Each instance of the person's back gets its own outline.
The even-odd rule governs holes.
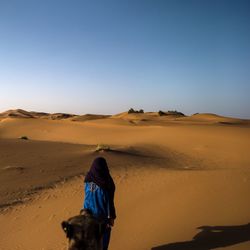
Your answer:
[[[90,210],[95,217],[103,219],[108,218],[110,218],[109,209],[109,201],[108,192],[100,187],[96,184],[93,182],[86,182],[85,185],[85,192],[84,209]]]
[[[114,204],[114,199],[115,185],[111,176],[105,159],[101,157],[99,157],[94,160],[90,169],[85,178],[85,197],[84,201],[83,208],[88,210],[97,218],[103,219],[106,223],[106,229],[104,234],[103,243],[103,250],[107,250],[108,248],[110,237],[111,228],[114,224],[114,219],[116,218],[116,214]]]

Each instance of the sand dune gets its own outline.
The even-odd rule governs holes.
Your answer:
[[[149,122],[153,125],[164,125],[164,122],[176,122],[181,124],[184,122],[192,122],[204,124],[218,123],[228,125],[250,125],[250,120],[245,119],[241,119],[221,116],[216,114],[208,113],[197,113],[191,116],[187,116],[180,112],[174,111],[145,112],[143,113],[133,113],[125,112],[114,115],[99,115],[93,114],[79,115],[63,113],[51,113],[53,114],[42,112],[28,111],[20,109],[10,110],[0,113],[0,119],[7,118],[40,118],[54,120],[63,120],[68,119],[72,121],[79,121],[77,122],[96,120],[100,119],[103,120],[110,118],[117,120],[120,120],[120,124],[128,125],[129,124],[134,124],[143,125],[148,124],[142,122]],[[110,123],[110,119],[108,119],[107,123]],[[125,124],[124,121],[130,122]]]
[[[113,230],[110,250],[139,249],[150,249],[157,246],[166,247],[160,249],[188,249],[171,247],[171,243],[177,246],[182,242],[189,242],[199,232],[198,227],[205,226],[221,226],[244,225],[249,223],[249,211],[250,207],[248,195],[250,175],[239,171],[224,170],[220,171],[169,171],[162,169],[140,168],[134,165],[135,169],[121,172],[111,169],[117,186],[116,196],[117,212],[118,217]],[[78,213],[83,201],[83,176],[58,185],[37,195],[33,200],[17,206],[13,210],[2,212],[0,219],[3,226],[0,230],[1,239],[0,248],[5,250],[28,249],[66,249],[67,241],[60,227],[61,221]],[[231,240],[227,237],[225,241],[229,249],[249,249],[250,245],[249,241],[241,241],[235,245],[230,244]],[[206,249],[201,247],[197,249]]]
[[[250,121],[246,119],[240,119],[227,117],[221,116],[215,114],[207,113],[203,113],[201,114],[195,114],[189,117],[181,118],[179,120],[192,122],[202,123],[206,123],[210,124],[217,123],[227,125],[250,125]]]
[[[79,117],[79,121],[71,121],[77,117],[46,119],[34,114],[19,111],[17,116],[3,115],[0,121],[0,221],[4,226],[0,230],[0,249],[9,250],[66,249],[67,242],[60,227],[60,221],[78,213],[83,201],[83,178],[91,162],[96,156],[101,155],[107,159],[116,182],[117,190],[115,199],[118,217],[113,232],[110,249],[115,250],[152,249],[187,250],[193,248],[205,250],[204,241],[199,240],[201,234],[210,245],[211,249],[225,247],[224,249],[250,249],[249,240],[236,236],[243,234],[244,225],[250,222],[250,203],[249,199],[250,181],[250,159],[249,155],[250,141],[250,121],[223,117],[212,114],[199,114],[188,117],[181,117],[160,116],[156,113],[132,114],[125,113],[110,117],[94,116]],[[203,226],[224,226],[220,232],[223,237],[223,242],[215,239],[213,235],[196,228]],[[108,145],[111,150],[104,152],[94,152],[98,144]],[[28,140],[17,139],[22,136],[27,136]],[[191,239],[199,232],[198,240]],[[235,233],[230,234],[233,227]]]
[[[20,109],[16,109],[18,110],[9,110],[2,113],[0,113],[0,117],[4,118],[8,117],[19,118],[34,118],[34,115],[30,112]],[[45,112],[44,114],[46,114]]]
[[[103,155],[108,160],[112,162],[116,169],[125,169],[124,165],[120,162],[121,157],[126,163],[126,168],[135,164],[139,165],[143,163],[146,166],[154,164],[159,167],[167,167],[171,161],[175,161],[174,156],[161,155],[162,152],[151,152],[149,148],[131,147],[120,147],[114,146],[107,152],[96,152],[96,145],[73,144],[43,141],[38,141],[14,139],[0,139],[0,181],[2,185],[0,187],[0,208],[7,207],[12,204],[22,203],[23,199],[27,198],[27,195],[32,194],[39,190],[47,188],[57,182],[68,179],[73,176],[85,174],[93,159],[99,155]],[[181,167],[181,164],[175,167]]]
[[[209,124],[232,125],[239,125],[248,126],[250,125],[250,121],[246,119],[241,119],[221,116],[219,115],[207,113],[195,114],[190,116],[186,116],[179,112],[171,111],[173,112],[169,111],[164,113],[164,115],[160,115],[159,112],[134,113],[130,114],[127,112],[122,113],[112,116],[113,119],[118,119],[127,121],[135,125],[157,125],[162,126],[170,124],[180,124],[178,125],[185,124],[204,124],[211,125]]]
[[[10,110],[0,113],[0,118],[39,118],[49,119],[56,120],[66,119],[71,118],[77,116],[73,114],[61,113],[57,113],[49,114],[51,113],[42,112],[28,111],[20,109],[15,109],[17,110]]]

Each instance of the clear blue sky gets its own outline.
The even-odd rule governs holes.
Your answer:
[[[187,114],[198,112],[211,112],[231,116],[250,118],[250,1],[210,0],[117,0],[110,1],[96,0],[29,0],[0,0],[0,112],[12,108],[51,112],[90,113],[102,113],[111,114],[125,111],[131,107],[151,111],[176,109]]]

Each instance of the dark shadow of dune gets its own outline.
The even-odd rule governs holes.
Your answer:
[[[99,150],[94,149],[90,154],[93,157],[103,156],[107,157],[108,161],[114,162],[115,160],[119,161],[114,165],[129,166],[148,166],[165,169],[171,170],[188,171],[203,170],[212,169],[210,165],[205,165],[203,161],[197,157],[195,158],[181,152],[176,151],[169,148],[164,148],[157,146],[151,147],[153,146],[144,145],[146,146],[128,147],[109,147]]]
[[[112,149],[109,151],[112,152],[116,154],[125,155],[137,157],[149,158],[164,159],[164,157],[154,155],[150,154],[152,155],[141,153],[143,152],[135,151],[131,150],[130,152],[129,150],[125,151]]]
[[[171,243],[161,246],[153,247],[152,250],[210,250],[222,247],[226,247],[229,246],[248,241],[250,240],[250,222],[249,224],[234,226],[202,226],[197,228],[203,230],[195,235],[191,241],[179,242]]]
[[[122,169],[126,171],[129,168],[133,168],[137,169],[143,167],[151,168],[155,168],[174,169],[179,163],[179,159],[173,156],[172,151],[168,152],[157,151],[157,149],[151,150],[151,148],[143,147],[124,147],[126,148],[120,147],[122,148],[109,148],[106,150],[94,151],[90,152],[91,157],[96,157],[100,156],[105,157],[108,162],[110,162],[110,168]]]
[[[114,155],[120,156],[139,157],[143,158],[160,159],[167,159],[167,153],[159,150],[159,152],[156,151],[158,150],[153,150],[153,152],[150,148],[144,147],[135,148],[133,147],[130,147],[126,148],[111,148],[96,150],[95,148],[94,154],[99,153],[113,154]]]

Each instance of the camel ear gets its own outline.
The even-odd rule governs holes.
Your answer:
[[[66,234],[67,239],[68,238],[72,238],[73,236],[73,226],[69,223],[67,221],[63,221],[61,224],[61,225],[63,229]]]

